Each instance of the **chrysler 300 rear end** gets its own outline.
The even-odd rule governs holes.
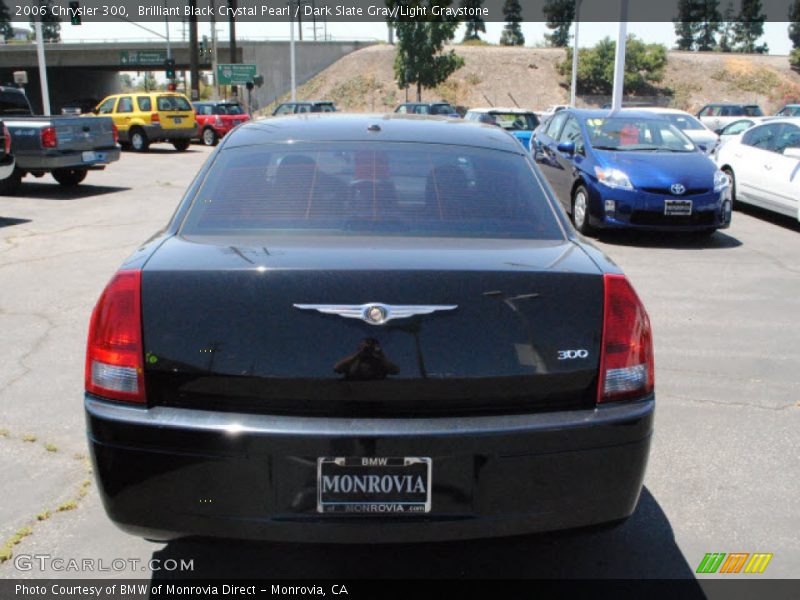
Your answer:
[[[559,529],[625,519],[635,510],[647,461],[654,405],[652,341],[647,313],[626,278],[598,252],[575,238],[521,147],[503,131],[462,122],[347,116],[324,119],[278,119],[244,126],[225,139],[192,186],[169,227],[132,256],[110,282],[93,312],[87,352],[85,405],[92,454],[106,512],[124,530],[153,539],[195,535],[301,541],[374,542],[456,539]]]

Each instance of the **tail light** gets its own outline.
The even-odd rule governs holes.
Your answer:
[[[123,270],[118,272],[105,288],[92,313],[87,346],[85,377],[85,388],[87,392],[111,399],[137,403],[145,403],[141,314],[141,270]]]
[[[11,150],[11,139],[10,132],[4,124],[3,128],[4,142],[4,154],[10,154]]]
[[[116,125],[112,122],[112,127],[113,141],[115,145],[118,143],[119,137],[118,129]]]
[[[158,113],[152,113],[151,116],[151,123],[154,124],[159,124],[160,122],[160,117]]]
[[[45,128],[41,130],[41,143],[43,148],[56,148],[58,143],[56,131],[55,127],[50,126]]]
[[[651,328],[649,318],[643,305],[628,280],[622,275],[605,274],[604,279],[604,318],[601,348],[600,371],[598,386],[598,403],[617,401],[639,398],[652,392],[654,388],[654,365]]]

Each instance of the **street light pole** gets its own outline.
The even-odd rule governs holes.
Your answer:
[[[291,100],[296,102],[296,76],[295,51],[294,19],[290,13],[290,60],[291,82]]]
[[[620,19],[616,46],[612,102],[612,113],[618,111],[622,108],[622,103],[624,90],[625,56],[626,48],[627,24],[628,0],[620,0]]]
[[[570,106],[576,107],[577,82],[578,54],[579,52],[579,36],[580,8],[583,0],[575,0],[575,26],[573,50],[572,65],[570,96]]]
[[[45,55],[41,19],[34,20],[34,26],[36,37],[38,66],[39,70],[42,99],[43,114],[50,116],[51,110],[49,96],[49,90],[47,77]]]
[[[212,65],[213,97],[214,101],[219,99],[219,84],[217,74],[217,64],[218,60],[217,55],[217,37],[215,12],[216,8],[216,0],[209,0],[211,11],[210,24],[211,22]]]
[[[170,38],[169,19],[167,8],[167,0],[164,0],[165,14],[166,38],[166,54],[168,60],[172,58]]]

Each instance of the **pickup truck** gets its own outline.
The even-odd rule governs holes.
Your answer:
[[[49,172],[57,182],[64,186],[76,186],[84,180],[88,171],[104,169],[106,165],[119,159],[120,148],[117,142],[117,131],[110,117],[34,116],[28,99],[21,89],[0,86],[0,117],[9,132],[16,165],[11,174],[4,179],[0,179],[0,194],[11,195],[17,191],[24,176],[28,174],[40,177]]]

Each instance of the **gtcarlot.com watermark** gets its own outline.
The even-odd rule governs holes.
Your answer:
[[[74,558],[54,556],[49,554],[19,554],[14,557],[14,565],[17,570],[24,571],[91,573],[114,572],[118,573],[127,572],[164,572],[189,572],[194,571],[194,559],[157,559],[143,560],[136,558]]]

